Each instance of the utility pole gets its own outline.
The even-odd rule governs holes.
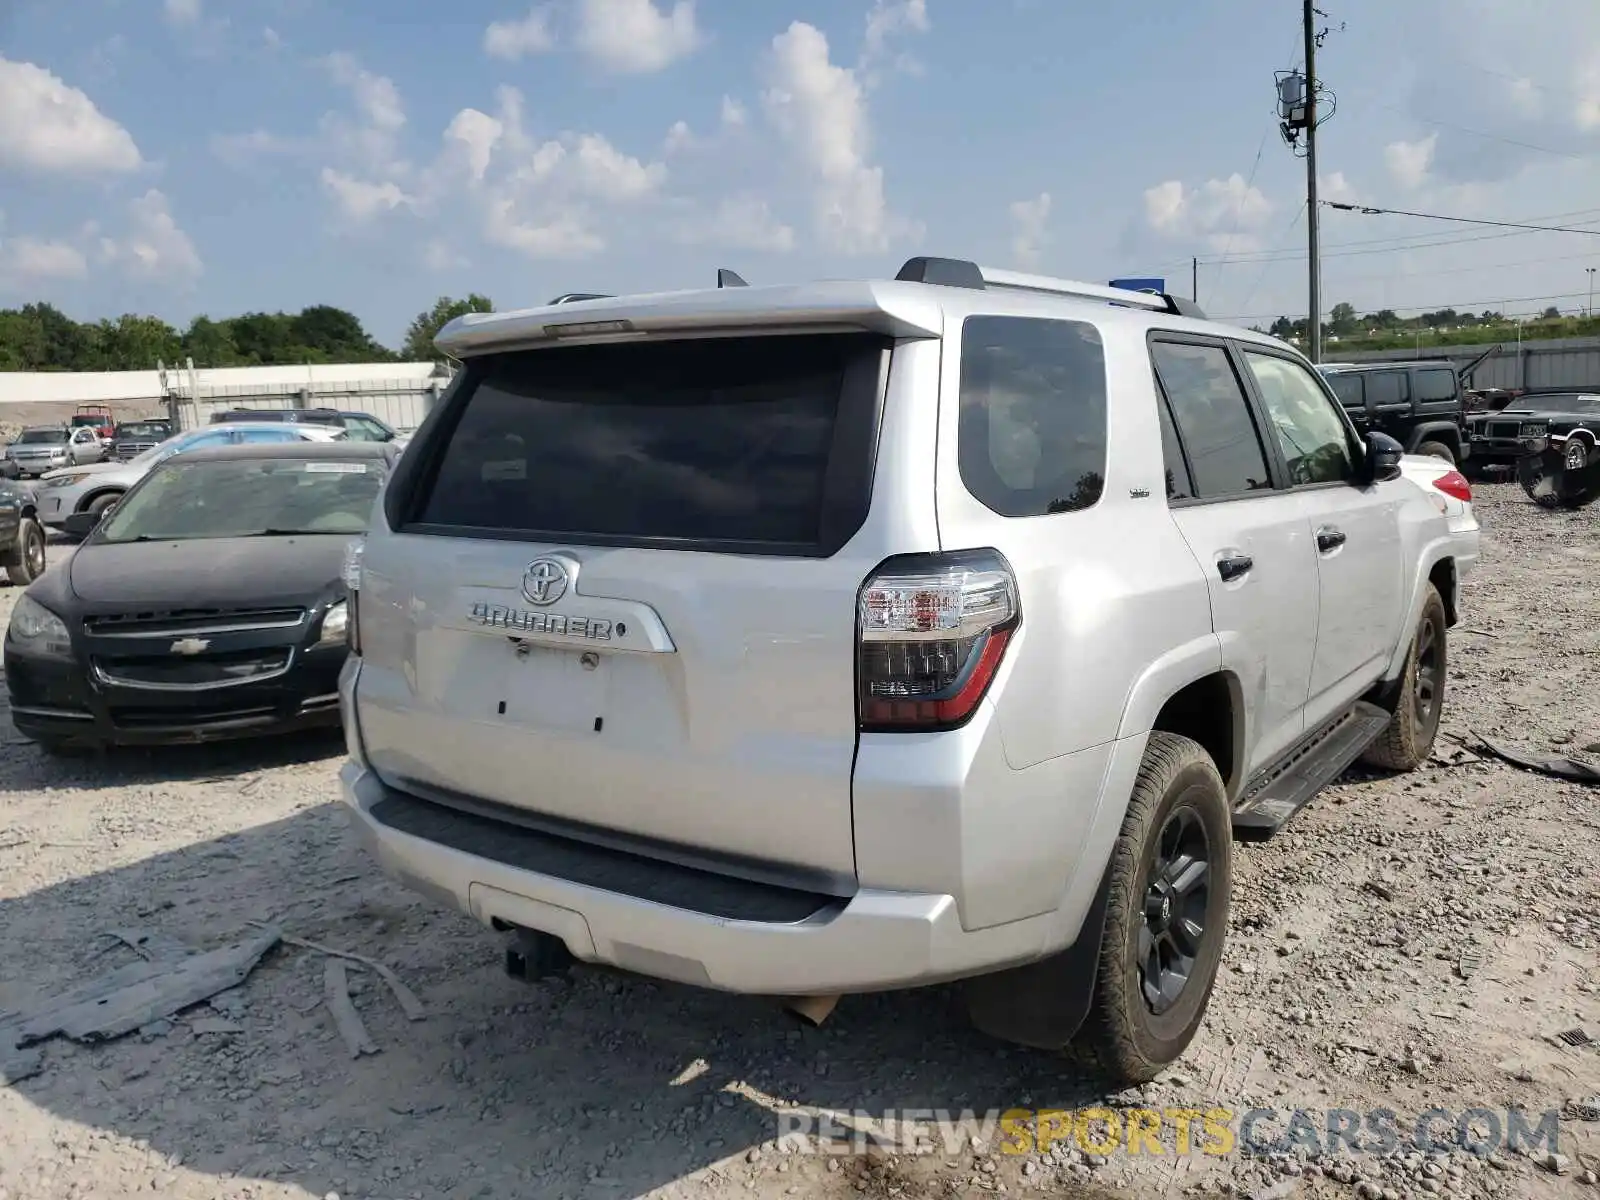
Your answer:
[[[1585,315],[1592,318],[1594,314],[1594,295],[1596,268],[1591,267],[1587,269],[1589,292],[1589,297]]]
[[[1315,63],[1316,37],[1314,0],[1303,0],[1304,48],[1306,67],[1306,94],[1309,118],[1305,127],[1307,176],[1309,341],[1309,359],[1314,364],[1321,362],[1322,339],[1320,320],[1320,233],[1316,147],[1317,127],[1316,111],[1317,97],[1317,79]]]
[[[1198,304],[1198,257],[1192,258],[1192,276],[1191,299]],[[1590,271],[1591,281],[1591,293],[1592,291],[1592,281],[1594,272],[1592,268]]]

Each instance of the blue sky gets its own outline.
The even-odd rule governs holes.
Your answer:
[[[544,301],[557,292],[644,290],[710,284],[717,266],[732,266],[753,282],[892,272],[912,253],[940,253],[1088,279],[1159,272],[1187,293],[1190,257],[1200,257],[1200,302],[1214,314],[1258,319],[1303,312],[1304,168],[1276,135],[1271,76],[1301,58],[1296,0],[1168,0],[1136,5],[1018,0],[472,0],[452,5],[396,0],[0,0],[0,305],[47,298],[81,319],[139,310],[172,319],[329,303],[355,310],[378,338],[396,344],[411,316],[441,294],[487,293],[501,308]],[[1318,64],[1338,103],[1321,141],[1325,195],[1391,208],[1600,228],[1600,6],[1589,0],[1322,1],[1334,25]],[[1325,296],[1360,308],[1583,309],[1600,239],[1327,212]]]

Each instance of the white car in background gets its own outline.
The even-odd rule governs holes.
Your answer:
[[[67,518],[78,512],[102,514],[153,467],[180,452],[229,444],[343,440],[346,430],[337,426],[272,422],[241,422],[215,425],[179,433],[127,461],[98,463],[49,471],[35,485],[39,521],[52,530],[65,531]]]
[[[1470,483],[1462,473],[1447,461],[1433,456],[1406,455],[1401,458],[1402,475],[1421,486],[1448,520],[1450,531],[1457,536],[1459,548],[1457,555],[1467,569],[1475,565],[1479,555],[1480,527],[1473,509]]]

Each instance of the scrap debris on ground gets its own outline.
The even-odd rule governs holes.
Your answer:
[[[347,831],[335,802],[339,738],[55,763],[17,737],[0,711],[0,1021],[6,1028],[123,970],[121,988],[160,978],[229,937],[264,949],[233,985],[203,997],[216,975],[137,1011],[170,1010],[112,1040],[83,1045],[65,1036],[0,1054],[0,1192],[19,1199],[157,1192],[176,1200],[584,1197],[942,1197],[992,1194],[1109,1197],[1600,1198],[1600,808],[1589,784],[1512,765],[1494,753],[1592,760],[1600,746],[1600,545],[1593,512],[1541,511],[1514,484],[1477,487],[1486,545],[1450,645],[1447,723],[1431,764],[1407,777],[1355,769],[1267,843],[1239,845],[1226,962],[1201,1035],[1189,1055],[1153,1085],[1111,1096],[1060,1059],[997,1045],[967,1030],[952,990],[845,999],[821,1029],[798,1024],[766,1003],[583,969],[528,987],[504,977],[499,937],[382,879]],[[800,1153],[779,1135],[796,1114],[1085,1107],[1132,1110],[1249,1109],[1421,1113],[1560,1114],[1560,1143],[1529,1154],[1396,1146],[1390,1153],[1102,1154],[1072,1138],[1012,1155],[992,1138],[933,1140],[930,1154],[891,1140],[851,1155]],[[0,588],[0,620],[17,592]]]

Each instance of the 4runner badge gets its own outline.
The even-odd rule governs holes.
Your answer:
[[[612,640],[613,622],[605,619],[523,610],[486,602],[475,602],[469,611],[468,621],[487,628],[505,630],[511,633],[546,634],[600,641]]]

